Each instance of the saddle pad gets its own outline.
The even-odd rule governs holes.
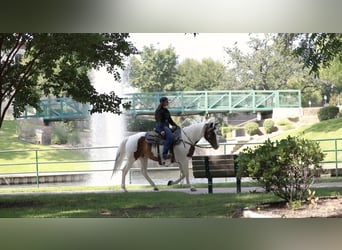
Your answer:
[[[147,131],[145,135],[145,140],[149,143],[151,144],[155,144],[162,145],[165,140],[160,134],[155,131]],[[181,129],[178,127],[173,133],[174,138],[174,142],[173,142],[175,145],[180,143],[181,141]]]
[[[147,131],[145,135],[145,139],[148,143],[153,144],[157,144],[162,145],[164,141],[164,140],[160,134],[154,131]]]

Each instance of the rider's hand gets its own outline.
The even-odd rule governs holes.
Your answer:
[[[160,134],[163,136],[165,136],[165,131],[161,131]]]

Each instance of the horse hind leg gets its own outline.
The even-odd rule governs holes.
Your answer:
[[[154,191],[159,191],[158,187],[157,187],[153,181],[149,176],[147,170],[147,165],[148,159],[146,158],[140,158],[141,166],[141,170],[142,174],[145,178],[150,184],[153,187]]]
[[[126,180],[126,176],[129,170],[134,162],[135,161],[128,160],[123,169],[122,170],[122,174],[121,187],[125,193],[126,192],[127,192],[126,186],[125,184]]]

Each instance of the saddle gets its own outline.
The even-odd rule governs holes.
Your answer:
[[[145,137],[145,141],[149,144],[157,146],[158,154],[158,161],[160,165],[162,165],[161,158],[160,159],[159,145],[163,145],[164,141],[165,141],[164,137],[154,130],[152,131],[150,131],[146,132]],[[176,129],[171,129],[171,130],[173,134],[173,140],[171,148],[170,146],[170,151],[172,156],[171,160],[172,164],[175,160],[173,150],[174,145],[178,145],[181,141],[181,128],[179,127],[174,128]]]
[[[150,131],[146,132],[145,137],[146,142],[150,144],[160,145],[164,145],[163,144],[165,140],[164,137],[154,130],[152,131]],[[172,130],[173,136],[173,145],[178,145],[181,141],[181,130],[178,126],[176,129]]]

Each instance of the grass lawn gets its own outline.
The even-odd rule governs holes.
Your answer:
[[[285,138],[289,135],[294,136],[300,136],[306,139],[315,140],[335,139],[342,138],[342,117],[334,119],[323,121],[310,126],[304,126],[297,129],[285,132],[278,136],[272,138],[272,140],[280,140]],[[335,140],[330,140],[328,141],[320,141],[319,143],[322,150],[324,151],[335,150]],[[324,161],[335,161],[335,152],[325,152],[326,154]],[[337,149],[342,149],[342,140],[337,140]],[[342,150],[338,154],[338,159],[342,159]]]
[[[237,210],[247,207],[252,207],[262,203],[280,200],[271,193],[213,194],[189,194],[181,192],[159,191],[161,192],[135,192],[123,193],[119,192],[101,193],[93,193],[41,194],[41,193],[29,195],[25,194],[7,195],[0,196],[0,218],[229,218],[233,217]],[[342,188],[319,188],[315,189],[317,196],[338,195],[342,192]]]
[[[330,139],[341,138],[342,134],[342,118],[335,118],[337,119],[332,119],[324,121],[319,122],[310,126],[303,126],[295,130],[293,130],[285,132],[278,136],[273,138],[280,139],[285,138],[289,135],[296,136],[302,136],[305,138],[314,140],[315,139]]]
[[[61,150],[60,148],[52,146],[36,145],[23,141],[19,140],[16,131],[16,126],[15,121],[4,121],[3,127],[0,130],[0,151],[10,151],[0,153],[0,173],[29,172],[36,172],[36,167],[35,163],[36,159],[36,151],[39,150],[37,155],[40,162],[51,162],[68,161],[87,160],[87,153],[75,150]],[[89,169],[89,163],[83,163],[43,164],[39,165],[39,172],[52,171],[68,171],[85,170]],[[14,163],[19,165],[9,165]]]

